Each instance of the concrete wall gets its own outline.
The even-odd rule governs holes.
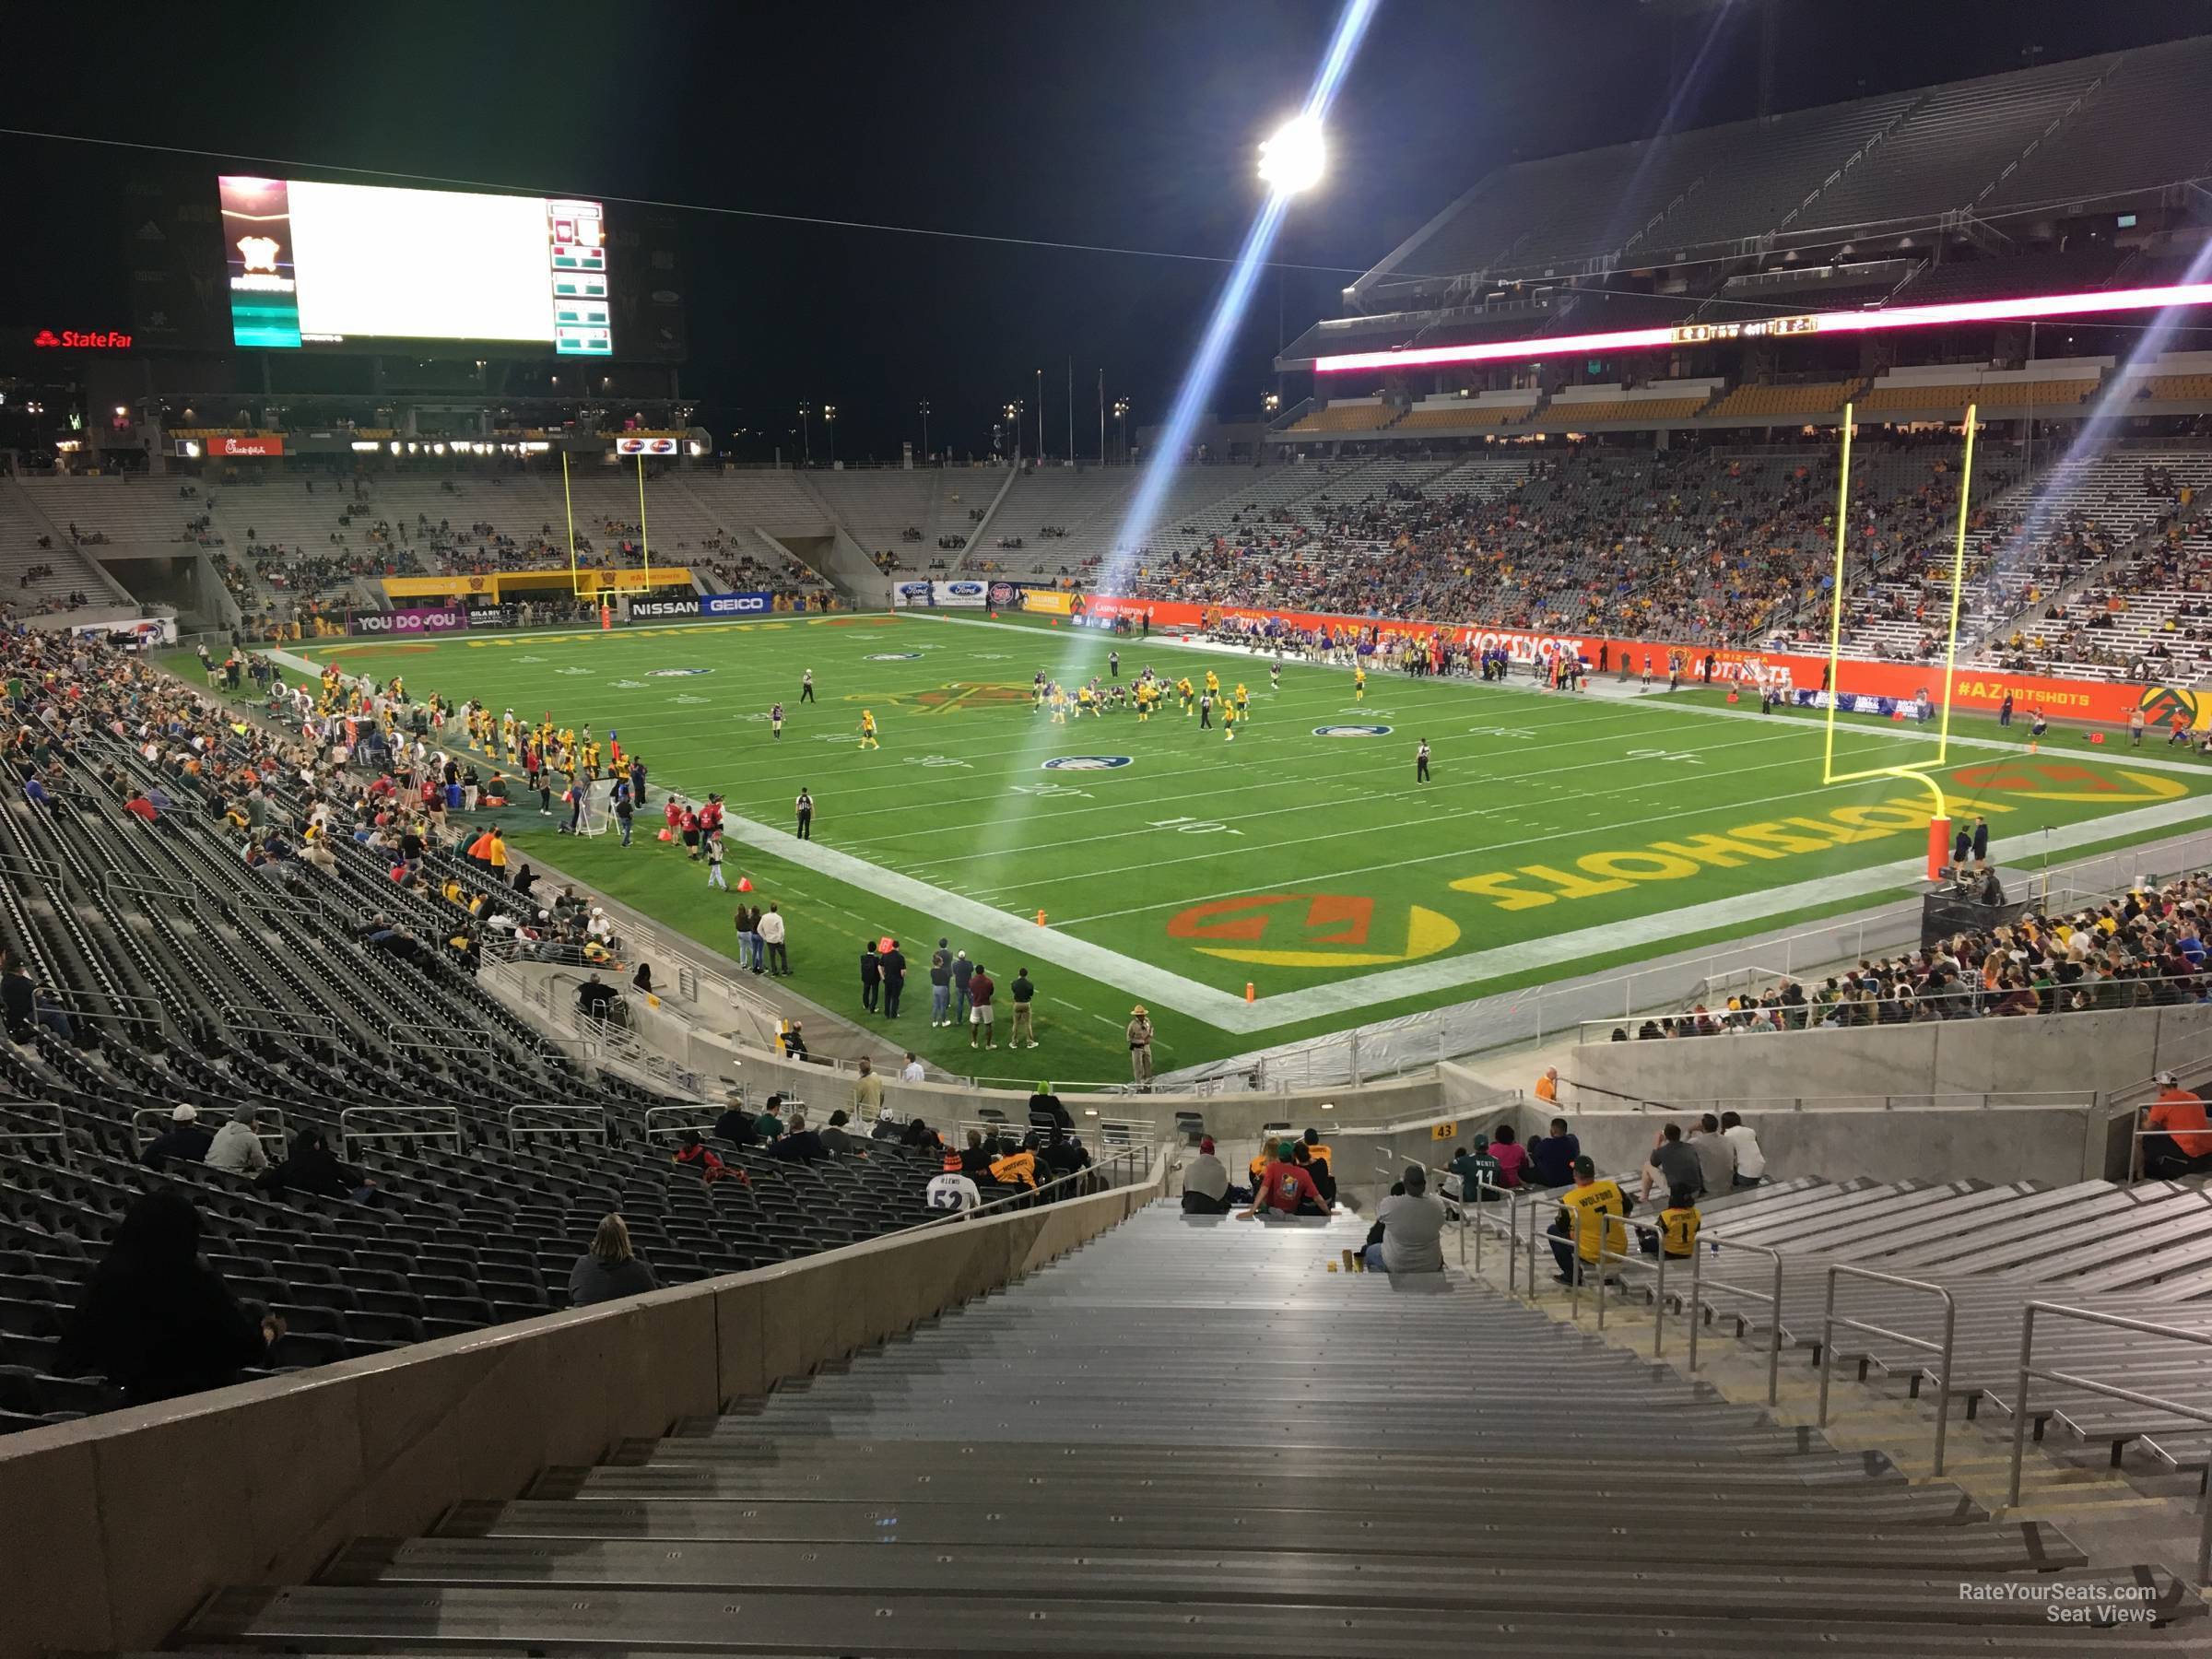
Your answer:
[[[418,1535],[457,1500],[516,1495],[546,1466],[596,1462],[622,1437],[660,1434],[682,1415],[705,1414],[859,1350],[1018,1277],[1112,1227],[1164,1190],[1165,1159],[1142,1184],[1038,1209],[848,1247],[799,1262],[409,1347],[404,1351],[0,1438],[0,1552],[8,1588],[0,1625],[0,1659],[29,1659],[43,1651],[146,1648],[159,1644],[209,1592],[225,1585],[304,1579],[352,1536]]]
[[[1903,1026],[1580,1045],[1560,1069],[1576,1082],[1645,1099],[1684,1103],[1712,1099],[1806,1098],[1867,1095],[2016,1094],[2070,1091],[2087,1095],[2125,1088],[2149,1077],[2180,1044],[2193,1055],[2212,1026],[2212,1006],[2193,1005],[2036,1018],[1986,1018]]]

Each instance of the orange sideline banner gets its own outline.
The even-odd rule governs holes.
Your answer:
[[[1681,653],[1685,681],[1700,680],[1706,655],[1713,656],[1713,682],[1766,682],[1783,674],[1793,689],[1826,689],[1827,656],[1793,651],[1707,647],[1668,641],[1452,624],[1423,623],[1307,612],[1086,595],[1081,608],[1088,618],[1149,618],[1152,627],[1205,627],[1225,618],[1258,621],[1274,619],[1297,629],[1371,635],[1381,644],[1442,638],[1451,644],[1477,651],[1502,649],[1518,664],[1541,662],[1563,652],[1578,653],[1595,673],[1618,674],[1625,653],[1632,673],[1641,674],[1647,654],[1656,674],[1665,674],[1670,653]],[[2050,718],[2124,726],[2138,709],[2152,725],[2164,725],[2179,712],[2199,731],[2212,727],[2212,699],[2185,688],[2142,683],[2011,674],[1962,665],[1954,677],[1952,701],[1957,708],[1995,713],[2008,693],[2022,722],[2039,709]],[[1846,658],[1839,665],[1840,688],[1844,694],[1909,700],[1922,693],[1941,697],[1942,665],[1880,662]]]

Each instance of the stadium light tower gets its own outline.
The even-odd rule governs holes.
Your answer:
[[[1115,535],[1116,554],[1100,573],[1100,592],[1124,593],[1136,554],[1147,545],[1162,511],[1175,464],[1182,458],[1210,399],[1225,359],[1243,320],[1293,196],[1319,181],[1325,162],[1324,124],[1380,0],[1346,0],[1299,115],[1277,131],[1262,148],[1260,169],[1268,192],[1250,225],[1174,396],[1154,448]]]
[[[919,410],[922,425],[924,459],[926,464],[930,457],[929,442],[927,433],[929,416],[931,412],[931,406],[929,400],[924,399],[919,404]]]
[[[803,450],[803,458],[810,463],[810,421],[814,406],[810,401],[803,401],[798,405],[797,413],[802,422]]]
[[[1306,191],[1319,182],[1325,171],[1326,147],[1319,114],[1308,110],[1283,125],[1273,136],[1260,145],[1259,177],[1278,196],[1291,196]]]
[[[825,420],[830,464],[835,467],[834,426],[837,416],[837,407],[834,404],[825,403],[823,406],[823,417]]]
[[[1124,465],[1127,464],[1129,456],[1126,430],[1126,419],[1131,408],[1130,399],[1124,395],[1116,398],[1112,409],[1117,423],[1121,460]]]

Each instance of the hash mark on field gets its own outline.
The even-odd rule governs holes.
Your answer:
[[[1066,1000],[1054,996],[1050,999],[1058,1005],[1080,1014],[1086,1011],[1079,1006]]]
[[[1091,1017],[1112,1029],[1122,1031],[1125,1028],[1111,1018],[1094,1013]]]

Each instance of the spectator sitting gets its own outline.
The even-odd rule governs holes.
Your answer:
[[[739,1147],[755,1144],[759,1139],[755,1115],[746,1109],[740,1100],[735,1101],[719,1115],[714,1127],[715,1139]]]
[[[265,1171],[261,1182],[276,1196],[288,1193],[374,1202],[374,1183],[359,1170],[339,1160],[330,1150],[320,1129],[310,1125],[297,1133],[288,1159]]]
[[[1404,1171],[1403,1192],[1385,1198],[1377,1208],[1377,1222],[1382,1230],[1382,1241],[1367,1246],[1365,1267],[1370,1271],[1386,1271],[1392,1274],[1442,1272],[1444,1265],[1441,1236],[1448,1218],[1441,1203],[1427,1192],[1427,1171],[1419,1163],[1409,1163]]]
[[[1489,1151],[1499,1165],[1500,1184],[1510,1189],[1523,1186],[1529,1159],[1528,1150],[1517,1144],[1515,1128],[1510,1124],[1501,1124],[1493,1130]]]
[[[1490,1151],[1488,1137],[1477,1132],[1470,1145],[1455,1156],[1449,1168],[1460,1180],[1460,1195],[1463,1203],[1500,1202],[1499,1164]]]
[[[1055,1129],[1044,1133],[1045,1142],[1041,1154],[1042,1160],[1053,1179],[1078,1174],[1091,1167],[1093,1160],[1080,1141]],[[1065,1194],[1072,1196],[1079,1183],[1071,1183]]]
[[[704,1144],[697,1131],[688,1131],[684,1135],[672,1161],[677,1165],[697,1169],[703,1184],[711,1185],[728,1172],[724,1161]]]
[[[603,1019],[611,1018],[613,1010],[619,999],[616,988],[605,982],[594,971],[578,989],[576,995],[576,1006],[586,1017]]]
[[[1719,1116],[1710,1112],[1701,1115],[1699,1123],[1691,1127],[1687,1142],[1699,1160],[1702,1193],[1712,1195],[1722,1195],[1733,1190],[1736,1168],[1735,1147],[1722,1135]]]
[[[947,1168],[927,1183],[924,1195],[927,1206],[933,1210],[966,1212],[978,1208],[982,1201],[977,1183],[962,1171],[948,1158]]]
[[[1611,1178],[1597,1179],[1593,1160],[1585,1155],[1576,1160],[1574,1183],[1563,1195],[1559,1215],[1548,1230],[1561,1283],[1576,1284],[1586,1267],[1597,1265],[1602,1252],[1618,1255],[1626,1251],[1626,1230],[1617,1218],[1630,1213],[1632,1203]]]
[[[787,1133],[769,1147],[769,1155],[783,1161],[811,1163],[827,1160],[830,1153],[818,1133],[807,1128],[804,1112],[794,1112]]]
[[[229,1173],[256,1178],[267,1170],[269,1161],[257,1135],[244,1115],[234,1115],[217,1129],[203,1161],[206,1167]]]
[[[1312,1157],[1312,1147],[1301,1139],[1292,1146],[1292,1161],[1306,1171],[1322,1194],[1325,1206],[1334,1209],[1336,1198],[1336,1185],[1325,1163]]]
[[[1580,1155],[1579,1138],[1569,1132],[1567,1119],[1556,1117],[1551,1120],[1549,1135],[1537,1137],[1526,1147],[1532,1179],[1535,1184],[1548,1189],[1563,1187],[1572,1183],[1574,1162]]]
[[[755,1122],[755,1134],[762,1143],[772,1143],[784,1134],[784,1124],[781,1116],[783,1097],[779,1093],[771,1093],[768,1098],[765,1108]]]
[[[241,1369],[261,1364],[284,1324],[267,1316],[257,1322],[242,1309],[218,1275],[199,1260],[200,1218],[195,1207],[177,1191],[162,1187],[135,1200],[68,1320],[55,1358],[58,1369],[103,1373],[135,1405],[168,1399],[235,1382]]]
[[[831,1156],[845,1157],[856,1155],[860,1149],[860,1143],[848,1129],[852,1115],[842,1109],[832,1112],[827,1126],[819,1135],[824,1147]]]
[[[899,1136],[900,1143],[905,1147],[927,1150],[942,1147],[941,1138],[919,1116],[910,1121]]]
[[[635,1254],[624,1218],[618,1213],[609,1213],[599,1225],[590,1248],[572,1266],[569,1283],[569,1306],[578,1309],[623,1297],[643,1294],[659,1288],[651,1266]]]
[[[1684,1142],[1680,1124],[1670,1123],[1665,1125],[1655,1140],[1653,1150],[1641,1173],[1637,1196],[1641,1199],[1649,1197],[1655,1176],[1664,1181],[1665,1191],[1688,1190],[1694,1194],[1703,1194],[1703,1167],[1696,1152]]]
[[[1227,1171],[1216,1155],[1215,1141],[1209,1136],[1201,1138],[1197,1154],[1182,1170],[1182,1211],[1187,1215],[1224,1215],[1230,1209],[1230,1184]]]
[[[987,1147],[980,1131],[971,1128],[966,1134],[964,1146],[959,1154],[959,1166],[961,1171],[972,1178],[986,1175],[995,1154]]]
[[[2145,1112],[2142,1164],[2145,1175],[2159,1179],[2171,1179],[2212,1168],[2212,1126],[2200,1096],[2181,1088],[2174,1073],[2161,1070],[2155,1078],[2160,1091]]]
[[[896,1117],[894,1108],[887,1104],[878,1109],[875,1124],[870,1133],[870,1139],[877,1141],[891,1141],[900,1139],[903,1132]]]
[[[1657,1218],[1661,1230],[1659,1235],[1640,1231],[1639,1247],[1645,1255],[1658,1255],[1662,1250],[1669,1259],[1686,1259],[1694,1254],[1701,1218],[1695,1205],[1695,1195],[1686,1191],[1677,1190],[1670,1194],[1666,1207],[1661,1210]]]
[[[214,1137],[197,1124],[197,1108],[186,1102],[175,1107],[171,1115],[171,1125],[142,1151],[139,1161],[148,1168],[159,1168],[171,1159],[187,1162],[203,1162]]]
[[[1286,1140],[1276,1145],[1274,1156],[1262,1171],[1251,1205],[1240,1214],[1240,1218],[1253,1218],[1265,1210],[1280,1217],[1326,1216],[1332,1212],[1306,1166],[1294,1161],[1292,1143]]]
[[[1735,1189],[1757,1187],[1764,1181],[1766,1161],[1755,1132],[1734,1111],[1721,1113],[1722,1135],[1735,1150]]]

